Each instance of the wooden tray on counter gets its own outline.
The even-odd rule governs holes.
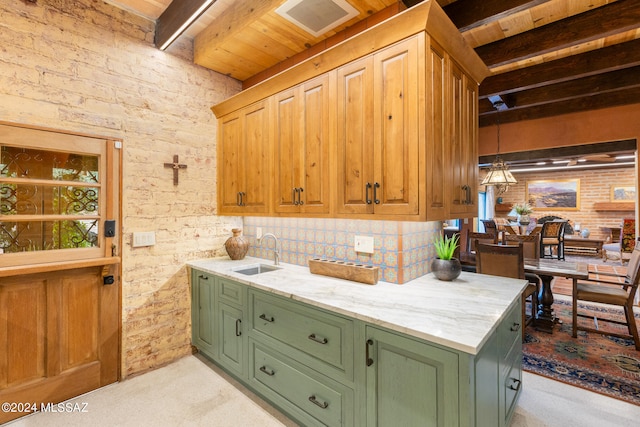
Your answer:
[[[348,262],[315,258],[308,261],[309,267],[311,273],[339,278],[368,284],[375,285],[378,281],[379,271],[378,267]]]

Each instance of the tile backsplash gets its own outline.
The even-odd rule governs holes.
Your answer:
[[[281,261],[288,263],[306,266],[309,258],[319,258],[372,265],[380,268],[381,280],[393,283],[403,283],[421,276],[430,272],[430,262],[436,256],[432,241],[434,234],[440,233],[442,222],[413,222],[311,218],[244,217],[243,234],[251,241],[248,255],[266,259],[273,259],[274,239],[265,239],[260,246],[256,239],[256,229],[261,226],[263,234],[272,233],[279,238],[281,246]],[[374,254],[358,253],[354,252],[354,238],[357,235],[374,237]]]

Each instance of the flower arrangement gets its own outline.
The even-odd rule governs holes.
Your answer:
[[[518,204],[518,203],[514,204],[512,207],[518,215],[528,215],[532,213],[533,212],[533,208],[530,204],[525,202],[525,203]]]
[[[436,252],[438,258],[442,260],[450,260],[452,259],[458,244],[459,236],[456,234],[449,238],[449,237],[441,235],[435,238],[433,242]]]

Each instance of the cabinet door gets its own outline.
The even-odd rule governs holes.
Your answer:
[[[419,127],[419,88],[423,87],[418,62],[418,38],[414,37],[384,50],[374,55],[374,144],[373,148],[374,160],[374,210],[376,214],[391,214],[416,215],[419,211],[418,201],[419,187]]]
[[[478,174],[477,145],[477,130],[478,122],[477,113],[478,91],[476,83],[469,79],[455,63],[450,61],[450,112],[451,128],[450,139],[451,143],[449,158],[451,174],[449,195],[450,199],[449,213],[456,217],[460,217],[464,215],[477,216],[477,178]]]
[[[449,82],[447,75],[446,55],[444,49],[431,40],[430,46],[427,52],[427,93],[433,94],[427,100],[427,107],[426,116],[432,118],[426,125],[426,199],[427,219],[432,220],[448,220],[447,203],[447,181],[448,169],[445,164],[448,157],[449,143],[448,138],[446,97],[448,93],[447,86]]]
[[[213,358],[215,348],[214,343],[215,339],[214,320],[214,315],[215,311],[214,306],[215,296],[214,289],[214,277],[199,271],[193,269],[192,274],[192,343],[203,353]]]
[[[274,142],[276,174],[275,193],[277,198],[275,208],[276,212],[304,212],[329,213],[329,190],[328,167],[329,140],[328,107],[328,76],[324,75],[297,87],[280,93],[275,96],[275,131]]]
[[[369,56],[338,69],[337,74],[337,167],[338,173],[337,188],[338,200],[336,204],[336,209],[338,213],[359,214],[373,213],[372,193],[373,179],[373,89],[373,57]]]
[[[409,425],[414,426],[457,426],[459,422],[458,407],[459,403],[458,382],[458,354],[373,327],[367,326],[366,330],[367,346],[367,354],[370,360],[366,369],[366,396],[367,426]]]
[[[271,179],[268,175],[269,147],[269,114],[267,101],[262,101],[223,117],[220,122],[218,158],[219,200],[219,212],[227,214],[256,213],[264,213],[268,211],[268,199],[269,183]]]
[[[220,303],[218,307],[218,316],[219,340],[218,339],[219,350],[218,363],[238,376],[246,379],[247,369],[246,361],[247,341],[244,323],[244,311],[226,304]]]

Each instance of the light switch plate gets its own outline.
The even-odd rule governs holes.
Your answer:
[[[262,227],[256,227],[256,239],[261,239],[262,237]]]
[[[374,250],[374,238],[371,236],[359,236],[355,235],[354,238],[354,250],[357,252],[373,254]]]
[[[132,247],[136,247],[153,246],[156,242],[155,237],[155,233],[153,230],[148,232],[133,232],[133,238]]]

